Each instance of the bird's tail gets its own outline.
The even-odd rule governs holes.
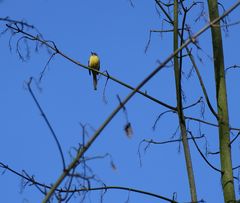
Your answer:
[[[93,74],[93,82],[94,90],[97,90],[97,76],[94,72]]]

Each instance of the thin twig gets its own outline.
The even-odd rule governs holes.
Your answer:
[[[240,134],[240,129],[239,131],[235,137],[230,141],[229,145],[230,147],[232,143],[238,138]]]
[[[30,40],[40,41],[39,42],[44,45],[48,48],[52,50],[66,59],[77,65],[81,67],[89,70],[93,70],[92,68],[89,67],[84,65],[77,61],[71,58],[59,50],[57,48],[55,44],[51,41],[46,41],[42,39],[38,36],[34,36],[18,28],[16,28],[10,25],[5,25],[9,28],[10,28],[18,33],[21,33],[33,39]],[[108,73],[97,71],[99,70],[94,70],[95,72],[99,72],[97,73],[104,76],[108,78],[106,79],[111,79],[111,80],[116,82],[123,86],[128,88],[129,89],[134,90],[134,87],[130,86],[129,84],[125,83],[114,77],[109,75]],[[151,100],[167,108],[174,110],[176,110],[176,108],[161,101],[139,90],[136,92]],[[53,45],[49,44],[52,43]]]
[[[72,189],[68,189],[70,188],[65,189],[59,188],[61,189],[56,189],[57,192],[64,193],[78,193],[84,191],[88,191],[107,190],[112,190],[112,189],[129,191],[146,195],[153,197],[159,198],[172,203],[177,203],[177,201],[175,201],[160,195],[133,188],[128,187],[116,186],[106,186],[102,187],[88,188],[84,188],[76,189],[78,188]],[[44,184],[41,183],[37,181],[30,176],[25,172],[24,173],[25,175],[22,174],[14,170],[7,165],[1,162],[0,163],[0,167],[4,168],[4,169],[9,171],[22,178],[26,180],[27,181],[32,183],[32,185],[37,185],[45,189],[50,189],[51,187],[51,186]]]
[[[189,48],[187,46],[185,47],[188,54],[195,70],[197,74],[201,87],[203,91],[204,96],[207,102],[208,106],[210,110],[216,118],[218,121],[218,117],[217,114],[213,108],[212,106],[209,98],[204,84],[199,71],[194,59]],[[156,3],[163,12],[168,19],[171,24],[173,25],[173,21],[170,15],[168,14],[160,3],[159,1],[155,0]],[[182,33],[178,32],[178,35],[181,36],[181,34]],[[192,38],[195,43],[196,39]],[[190,37],[191,39],[191,36]]]
[[[187,132],[191,135],[191,136],[194,143],[197,149],[201,156],[204,160],[210,167],[216,171],[220,172],[222,175],[222,171],[217,168],[214,166],[209,162],[201,151],[194,138],[194,137],[190,131]]]
[[[203,123],[207,125],[209,125],[215,127],[219,127],[218,124],[216,124],[206,121],[196,118],[185,116],[185,119],[193,120],[194,121]],[[230,130],[239,131],[240,131],[240,128],[233,127],[229,127]]]
[[[55,132],[54,131],[47,117],[39,103],[33,92],[31,88],[31,83],[33,78],[31,77],[27,84],[28,89],[36,105],[41,113],[41,114],[49,129],[57,145],[62,160],[63,170],[65,170],[66,166],[64,157],[62,149]]]
[[[40,76],[38,81],[41,82],[42,79],[48,66],[50,62],[56,54],[56,52],[54,52],[50,57],[45,66],[43,70],[41,71]]]
[[[149,140],[144,139],[142,142],[147,142],[147,143],[159,145],[172,143],[179,142],[183,141],[181,140],[183,139],[179,139],[164,141],[160,142],[152,140],[153,139]],[[194,137],[194,139],[200,139],[204,137],[204,135],[200,135],[202,136]],[[186,138],[189,140],[193,140],[193,138]]]

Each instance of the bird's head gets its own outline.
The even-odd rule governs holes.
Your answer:
[[[98,55],[94,52],[91,52],[91,55],[96,55],[96,56]]]

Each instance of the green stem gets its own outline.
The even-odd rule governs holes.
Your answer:
[[[228,114],[227,93],[226,86],[224,66],[224,56],[223,49],[221,32],[220,23],[216,22],[215,26],[211,26],[212,40],[213,51],[214,63],[215,76],[216,88],[216,95],[218,111],[219,138],[220,156],[221,161],[222,181],[222,186],[224,197],[225,202],[235,202],[235,196],[233,176],[231,155],[230,138],[229,119]],[[217,0],[208,0],[209,15],[211,21],[219,17],[218,8],[218,4]]]
[[[187,133],[185,120],[182,105],[181,83],[181,74],[179,66],[178,58],[178,54],[174,56],[174,63],[175,83],[176,87],[177,107],[178,114],[180,129],[181,129],[181,133],[183,145],[185,157],[187,171],[189,184],[191,197],[191,201],[193,202],[197,202],[197,196],[195,182],[193,169],[192,164],[191,155],[187,137]],[[174,51],[178,49],[178,1],[174,0]]]

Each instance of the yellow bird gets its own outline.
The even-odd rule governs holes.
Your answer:
[[[88,62],[88,66],[91,68],[99,71],[100,69],[100,60],[97,54],[93,52],[91,52],[91,55]],[[90,76],[92,71],[93,78],[93,82],[94,90],[97,90],[97,77],[98,73],[92,70],[90,71],[89,69],[89,72]]]

